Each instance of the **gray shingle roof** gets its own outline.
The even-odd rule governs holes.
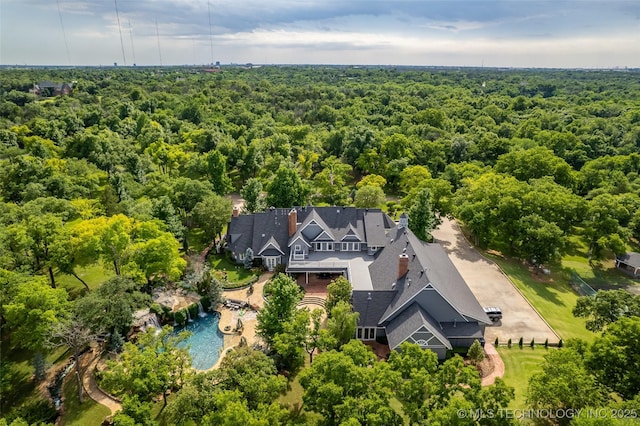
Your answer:
[[[441,323],[442,329],[443,334],[447,336],[449,339],[458,338],[475,338],[479,340],[483,338],[483,334],[480,325],[476,322],[466,322],[462,323]]]
[[[413,303],[389,323],[386,328],[386,333],[390,348],[394,349],[407,339],[423,326],[429,330],[441,343],[449,349],[452,348],[451,344],[442,332],[438,323],[416,303]]]
[[[369,267],[374,289],[379,290],[390,289],[393,282],[397,282],[398,296],[390,305],[383,318],[389,318],[399,309],[411,300],[429,284],[460,313],[467,317],[487,324],[491,323],[486,314],[460,274],[440,245],[425,243],[418,239],[410,230],[398,229],[393,234],[393,242],[389,242],[376,256],[376,260]],[[398,280],[398,256],[404,252],[409,256],[409,269],[406,275]]]
[[[354,311],[360,312],[360,316],[358,322],[358,327],[375,327],[379,325],[379,321],[393,299],[396,295],[396,291],[389,290],[387,291],[353,291],[352,296],[352,303]]]

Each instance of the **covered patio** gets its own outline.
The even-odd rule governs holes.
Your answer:
[[[630,275],[634,278],[640,278],[640,253],[634,252],[629,252],[624,255],[617,256],[616,261],[616,268]]]

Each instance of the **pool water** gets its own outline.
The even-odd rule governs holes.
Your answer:
[[[192,366],[198,370],[206,370],[214,366],[218,360],[223,347],[224,341],[223,335],[219,330],[218,324],[220,319],[219,313],[208,313],[205,317],[196,316],[193,321],[182,327],[175,327],[173,334],[186,330],[191,332],[192,336],[179,344],[178,347],[185,347],[189,346],[189,353],[192,359]]]

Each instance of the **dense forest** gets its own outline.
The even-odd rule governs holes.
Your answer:
[[[109,344],[121,351],[136,308],[149,305],[151,288],[169,283],[183,283],[193,272],[191,256],[222,237],[231,213],[230,193],[241,193],[248,212],[306,204],[381,207],[391,215],[413,210],[413,226],[428,231],[440,216],[451,215],[461,222],[476,245],[531,264],[555,265],[572,246],[584,245],[589,261],[598,262],[637,248],[640,231],[640,80],[636,71],[618,71],[300,67],[223,68],[216,73],[194,68],[3,69],[0,73],[0,314],[3,354],[19,352],[32,358],[29,369],[18,368],[15,355],[1,357],[2,413],[10,420],[47,410],[46,401],[24,395],[32,390],[24,377],[44,378],[56,339],[78,326],[91,334],[108,335]],[[255,425],[260,417],[286,423],[274,398],[286,385],[261,376],[272,387],[240,407]],[[301,380],[311,381],[325,361],[388,371],[361,353],[353,343],[343,356],[327,352]],[[216,425],[226,401],[237,399],[239,391],[230,385],[221,396],[211,396],[209,422]],[[47,81],[74,84],[69,96],[30,93],[36,83]],[[210,379],[191,379],[179,401],[189,401],[188,393],[213,392]],[[502,399],[506,390],[499,387],[483,395],[472,380],[468,404],[488,398]],[[324,415],[325,424],[337,424],[337,414],[316,401],[315,411]],[[344,424],[383,424],[397,421],[397,414],[385,412],[378,419]],[[232,381],[232,358],[212,380]],[[265,375],[277,373],[262,365],[268,361],[254,354],[237,354],[262,366]],[[447,425],[447,407],[434,404],[437,419]],[[405,378],[412,376],[398,355],[394,369]],[[434,366],[421,374],[438,378],[447,374]],[[366,403],[386,405],[389,395],[383,395]],[[638,389],[633,383],[623,396],[632,400]],[[589,358],[579,346],[570,356]],[[100,270],[89,280],[79,271]],[[145,414],[131,410],[129,418],[144,418]],[[421,217],[419,212],[431,209],[435,217]],[[354,411],[369,409],[354,403]],[[30,423],[49,419],[35,416]],[[138,400],[131,407],[147,407]],[[415,233],[426,240],[429,232]],[[179,416],[175,406],[168,413]]]

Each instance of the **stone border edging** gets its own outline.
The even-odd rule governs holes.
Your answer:
[[[467,244],[479,254],[483,259],[492,264],[496,266],[500,272],[504,275],[514,288],[523,298],[527,303],[539,317],[549,328],[558,339],[558,341],[562,340],[562,339],[555,330],[539,312],[522,292],[518,287],[504,271],[496,262],[488,258],[480,251],[469,241],[467,237],[461,229],[457,219],[453,218],[453,221]]]

